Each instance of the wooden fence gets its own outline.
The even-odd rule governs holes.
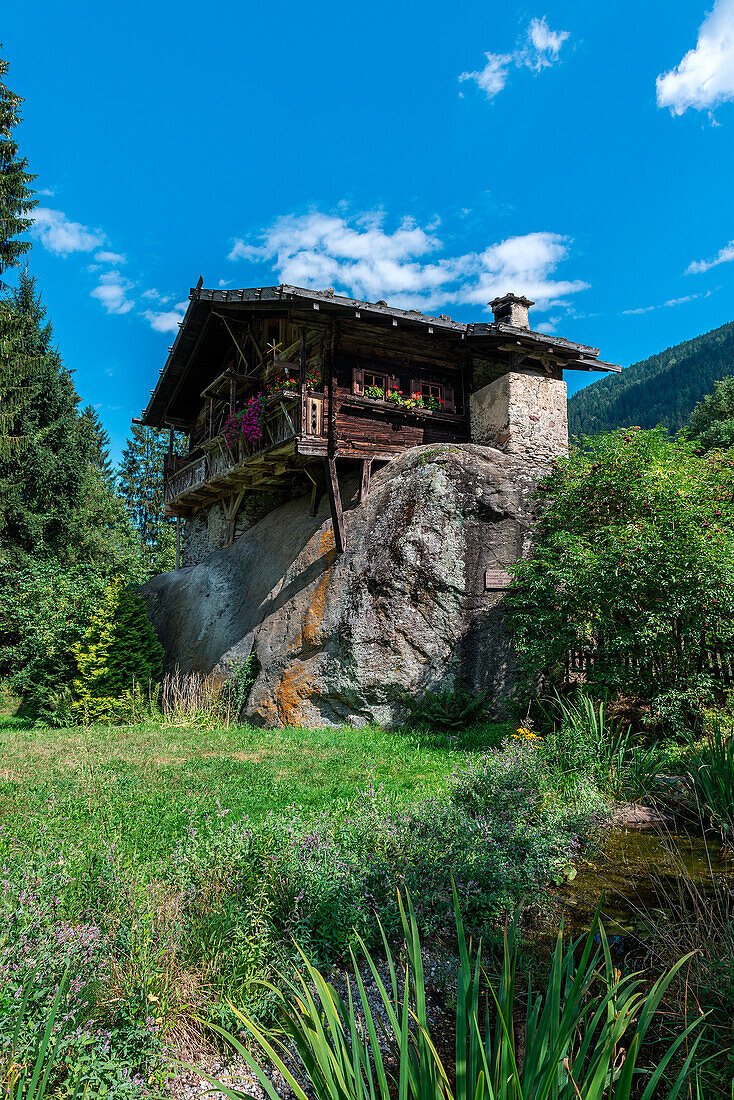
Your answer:
[[[631,677],[644,673],[649,676],[654,676],[657,670],[669,666],[669,661],[658,654],[642,653],[621,653],[605,648],[603,644],[592,645],[586,644],[568,650],[565,663],[565,680],[569,683],[582,682],[623,670]],[[699,647],[695,670],[709,673],[715,681],[726,687],[734,685],[734,650],[725,650],[702,639]],[[675,661],[677,655],[670,654],[670,660]]]

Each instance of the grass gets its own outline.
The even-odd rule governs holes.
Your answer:
[[[7,838],[32,842],[42,828],[46,835],[114,839],[121,851],[139,865],[165,858],[188,823],[200,823],[223,807],[233,818],[246,815],[256,821],[268,813],[297,805],[308,811],[348,809],[358,792],[381,785],[386,799],[405,803],[443,792],[450,771],[466,759],[466,753],[496,745],[509,729],[507,725],[485,725],[454,739],[373,728],[299,729],[263,730],[244,726],[210,731],[159,724],[61,729],[33,728],[20,718],[0,717],[0,826]]]

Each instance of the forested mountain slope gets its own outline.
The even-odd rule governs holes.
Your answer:
[[[594,434],[623,426],[637,425],[645,429],[660,424],[675,433],[687,423],[695,405],[705,395],[713,391],[715,381],[734,373],[734,321],[663,351],[631,366],[616,375],[609,375],[578,392],[569,399],[569,430],[571,435]]]

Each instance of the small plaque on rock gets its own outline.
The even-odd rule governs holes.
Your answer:
[[[502,590],[506,588],[510,585],[512,578],[510,574],[506,571],[501,569],[486,570],[485,577],[485,590]]]

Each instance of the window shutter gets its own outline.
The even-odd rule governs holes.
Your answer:
[[[448,412],[455,412],[454,390],[453,387],[446,385],[444,387],[444,410]]]
[[[422,397],[422,383],[420,379],[411,379],[410,398],[417,394]]]
[[[353,371],[352,393],[355,395],[364,396],[364,371],[356,368]]]
[[[391,374],[388,378],[388,391],[391,392],[395,390],[400,390],[399,377]]]

